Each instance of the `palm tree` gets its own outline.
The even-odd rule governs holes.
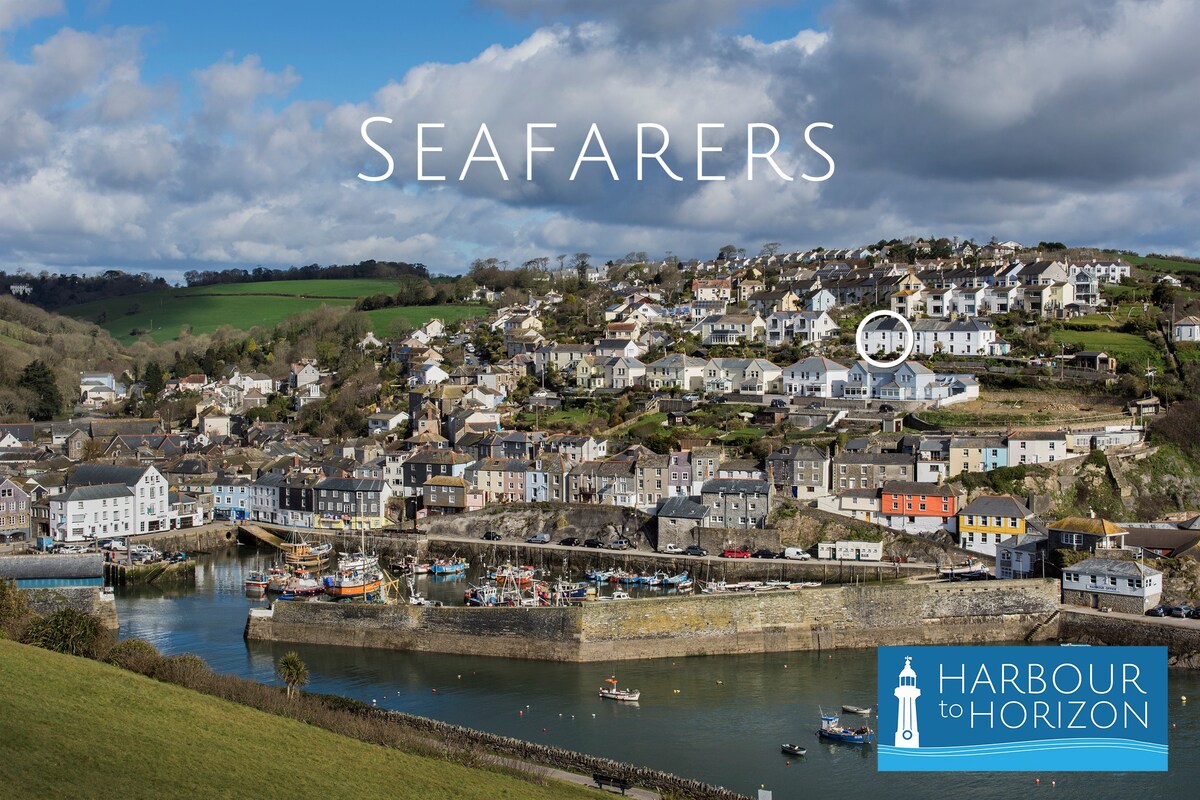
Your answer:
[[[296,689],[307,684],[309,680],[309,673],[307,667],[295,651],[289,651],[280,658],[276,666],[276,673],[287,685],[287,695],[290,699]]]

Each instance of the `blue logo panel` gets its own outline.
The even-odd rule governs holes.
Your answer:
[[[1001,647],[979,646],[925,647],[878,647],[878,770],[885,771],[1167,771],[1167,653],[1164,647]]]

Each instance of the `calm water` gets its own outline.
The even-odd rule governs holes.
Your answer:
[[[751,794],[762,784],[781,799],[833,794],[863,797],[882,792],[897,800],[925,798],[952,791],[975,800],[1020,797],[1035,789],[1033,779],[1040,776],[1043,789],[1065,800],[1085,800],[1126,795],[1191,797],[1200,778],[1200,674],[1175,672],[1171,676],[1171,771],[1165,774],[914,774],[876,774],[874,750],[818,742],[814,734],[819,707],[836,708],[843,703],[874,706],[875,666],[874,651],[846,651],[829,655],[802,653],[675,659],[581,665],[331,647],[246,643],[242,637],[248,608],[264,604],[244,595],[244,573],[265,563],[265,556],[236,549],[200,559],[196,587],[164,591],[151,588],[117,589],[122,635],[146,638],[166,653],[195,652],[218,671],[272,683],[274,662],[285,650],[296,649],[311,671],[310,690],[349,696],[386,707],[666,770]],[[599,700],[595,691],[610,674],[644,693],[636,707]],[[422,576],[416,587],[430,596],[460,601],[467,581],[443,582]],[[778,752],[781,742],[796,742],[808,748],[807,757],[790,760]],[[1195,698],[1190,706],[1178,703],[1181,694]]]

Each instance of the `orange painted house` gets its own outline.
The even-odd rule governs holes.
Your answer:
[[[880,491],[880,513],[889,528],[910,531],[932,531],[948,526],[957,513],[959,498],[949,486],[907,481],[890,481],[882,484]]]

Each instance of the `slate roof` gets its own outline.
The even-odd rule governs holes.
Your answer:
[[[1131,560],[1090,558],[1069,567],[1064,567],[1064,573],[1085,574],[1110,577],[1142,578],[1148,576],[1161,575],[1158,571]]]
[[[708,506],[702,505],[688,497],[668,497],[658,509],[658,517],[673,517],[677,519],[704,519],[708,514]]]

